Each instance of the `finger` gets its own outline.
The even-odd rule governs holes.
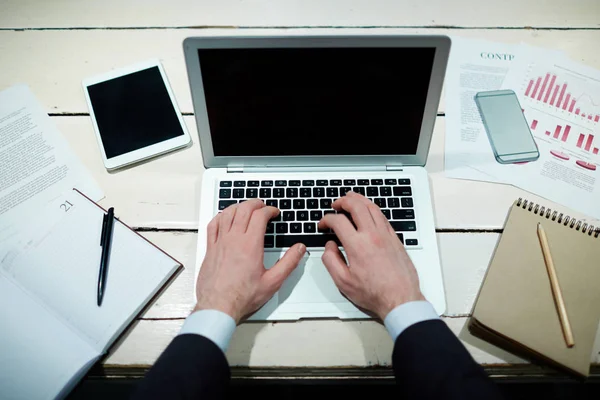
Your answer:
[[[342,254],[337,245],[334,241],[328,241],[325,246],[325,250],[322,256],[322,260],[329,273],[337,286],[342,292],[345,290],[347,284],[351,278],[351,273],[344,259]]]
[[[383,214],[380,207],[364,196],[354,192],[349,192],[350,197],[355,199],[365,204],[371,215],[374,221],[377,228],[380,229],[386,229],[389,224],[388,220]]]
[[[226,208],[220,215],[221,215],[219,223],[219,232],[222,234],[227,232],[231,229],[232,223],[238,208],[240,204],[235,204]]]
[[[253,212],[249,223],[246,232],[250,234],[254,234],[261,237],[265,235],[266,231],[266,227],[270,220],[277,216],[281,211],[275,207],[267,206]]]
[[[252,199],[245,202],[239,205],[232,223],[231,230],[237,232],[246,232],[249,222],[254,211],[266,207],[262,200],[258,199]]]
[[[332,204],[332,207],[337,210],[344,210],[350,213],[353,221],[359,230],[364,230],[375,229],[375,222],[365,203],[356,197],[354,196],[361,196],[357,194],[348,196],[349,192],[346,196],[338,199]]]
[[[357,233],[356,229],[345,215],[339,214],[327,214],[318,222],[318,228],[321,230],[328,228],[332,229],[340,240],[343,246],[347,247],[351,245],[353,238]]]
[[[285,280],[296,267],[306,252],[306,246],[301,243],[297,243],[286,251],[284,255],[275,265],[265,272],[261,280],[261,282],[267,290],[270,297],[279,289]]]
[[[219,223],[221,215],[222,214],[217,214],[210,222],[207,227],[207,246],[216,243],[218,236]]]

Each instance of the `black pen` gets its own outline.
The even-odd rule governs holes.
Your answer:
[[[114,218],[114,208],[112,207],[108,209],[108,213],[103,216],[102,230],[101,234],[100,245],[102,247],[98,282],[97,301],[97,305],[101,306],[105,291],[110,253],[112,238]]]

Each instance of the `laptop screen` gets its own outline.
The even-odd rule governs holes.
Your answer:
[[[288,48],[202,49],[198,51],[212,141],[215,156],[298,156],[331,155],[410,155],[416,154],[435,52],[435,47],[427,48]]]

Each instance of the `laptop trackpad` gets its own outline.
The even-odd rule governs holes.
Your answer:
[[[299,303],[330,303],[347,302],[335,285],[329,273],[321,260],[322,252],[313,251],[310,256],[305,256],[284,283],[278,293],[278,301],[280,305],[285,302],[286,304]],[[280,255],[279,253],[265,253],[265,266],[269,267],[276,263]]]

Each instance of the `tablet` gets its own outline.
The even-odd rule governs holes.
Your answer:
[[[172,151],[189,145],[191,140],[161,64],[157,59],[144,62],[116,70],[84,80],[82,84],[105,167],[112,170]]]

